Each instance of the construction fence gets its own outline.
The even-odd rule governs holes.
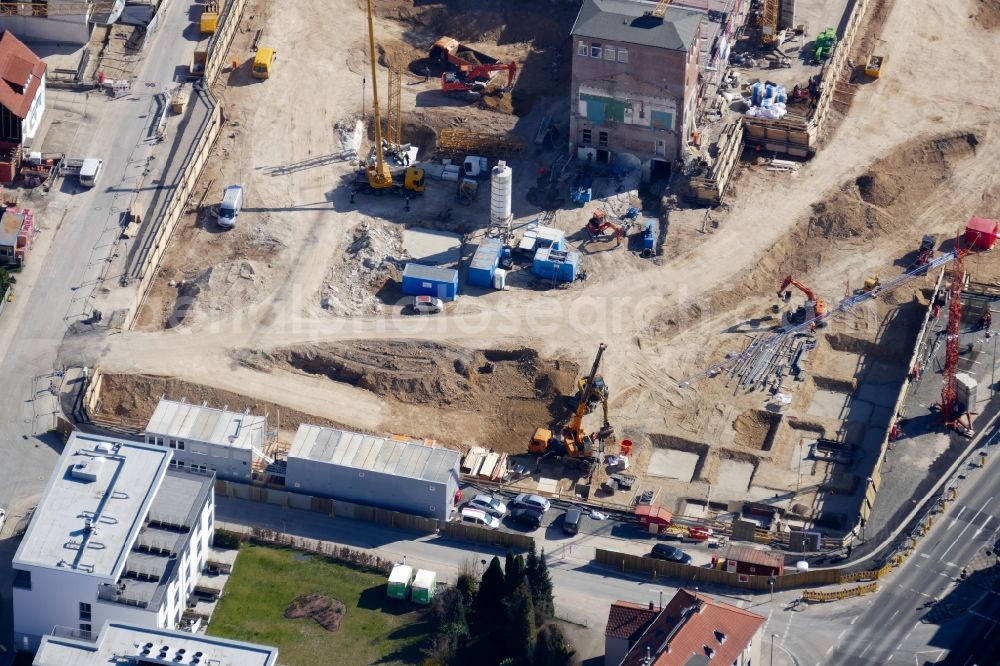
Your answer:
[[[534,546],[534,539],[527,535],[488,529],[467,524],[449,522],[442,525],[440,531],[441,535],[459,540],[470,541],[502,548],[528,551]]]
[[[872,582],[868,584],[842,590],[830,592],[821,592],[813,590],[807,590],[802,592],[802,598],[804,601],[817,602],[825,602],[834,601],[861,596],[877,591],[877,583]]]

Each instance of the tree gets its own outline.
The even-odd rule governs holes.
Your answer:
[[[526,567],[524,559],[521,555],[514,556],[512,553],[508,552],[506,558],[504,574],[506,594],[508,596],[524,582],[526,578]]]
[[[531,590],[526,580],[522,580],[521,584],[512,591],[504,603],[506,622],[504,637],[504,652],[517,664],[529,665],[533,651],[535,633],[534,618],[535,614],[533,606]]]
[[[456,584],[456,588],[461,592],[465,607],[469,612],[473,607],[478,587],[477,581],[474,576],[468,573],[461,573],[458,578]]]
[[[538,632],[533,655],[532,666],[570,666],[573,662],[575,652],[569,644],[564,634],[558,625],[550,623],[543,626]]]
[[[6,269],[0,268],[0,297],[2,297],[10,286],[16,282],[16,278]]]
[[[430,619],[435,632],[439,631],[448,625],[456,624],[463,626],[467,626],[467,610],[464,598],[460,590],[455,587],[447,587],[440,591],[433,599],[430,609]]]
[[[541,555],[533,558],[533,553],[529,551],[529,563],[533,561],[533,565],[527,566],[526,575],[531,589],[535,613],[536,625],[540,626],[546,621],[554,617],[553,585],[548,569],[544,550],[542,550]]]
[[[503,572],[498,558],[494,557],[483,575],[476,594],[474,605],[474,611],[471,625],[470,652],[471,662],[480,665],[496,664],[505,655],[496,647],[503,638],[505,627],[505,615],[503,603],[505,589]]]

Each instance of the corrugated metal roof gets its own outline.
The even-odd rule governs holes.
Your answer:
[[[662,20],[647,15],[655,5],[627,0],[584,0],[576,21],[571,31],[572,35],[655,47],[686,52],[692,45],[699,30],[703,15],[699,12],[676,7],[668,7]]]
[[[403,275],[403,279],[407,278],[436,281],[437,282],[457,282],[458,272],[453,269],[448,269],[435,267],[412,263],[407,263],[404,268]]]
[[[288,454],[289,459],[296,458],[409,478],[420,479],[436,483],[447,483],[450,475],[459,467],[460,453],[450,449],[434,447],[415,441],[404,441],[305,424],[301,424]]]
[[[266,434],[266,417],[161,399],[145,430],[148,435],[159,436],[187,441],[194,441],[244,449],[254,447],[262,450]]]

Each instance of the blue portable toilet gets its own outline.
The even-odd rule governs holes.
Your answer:
[[[644,223],[642,240],[643,244],[642,251],[642,256],[647,257],[652,257],[655,253],[655,248],[657,240],[658,228],[657,220],[654,218],[647,218]]]
[[[458,271],[453,269],[447,269],[422,265],[413,263],[407,263],[404,268],[402,279],[402,289],[404,294],[413,296],[424,295],[440,298],[444,301],[453,301],[457,297],[458,277]]]
[[[471,261],[467,276],[467,284],[487,288],[492,288],[494,274],[499,264],[502,250],[502,245],[499,239],[491,238],[483,240],[475,252]]]

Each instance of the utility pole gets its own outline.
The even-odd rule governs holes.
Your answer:
[[[770,662],[769,666],[773,666],[774,643],[774,642],[777,637],[777,633],[772,633],[771,636],[772,642],[771,640]]]

